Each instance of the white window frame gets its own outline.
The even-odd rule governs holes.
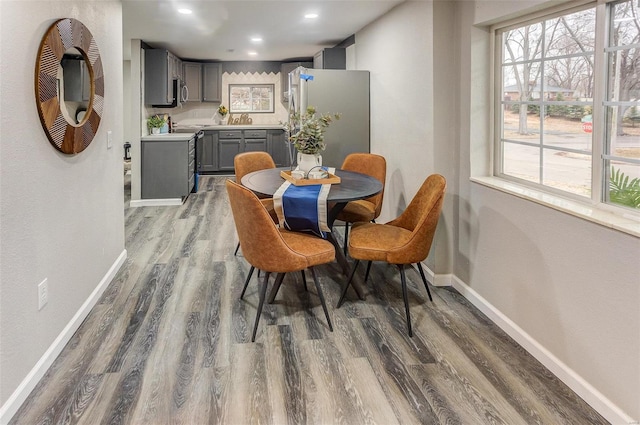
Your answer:
[[[618,227],[620,215],[631,220],[626,224],[622,224],[619,229],[636,235],[640,234],[640,213],[621,206],[605,203],[605,178],[609,174],[604,170],[605,126],[605,109],[607,73],[607,54],[605,50],[608,35],[607,4],[617,0],[581,0],[560,5],[519,18],[496,24],[490,28],[492,49],[490,103],[493,107],[490,114],[490,118],[493,124],[490,128],[492,144],[491,167],[493,177],[504,181],[504,183],[493,183],[488,185],[499,186],[501,190],[568,212],[577,216],[581,216],[611,227]],[[502,161],[502,115],[500,111],[502,107],[502,54],[503,50],[502,38],[497,32],[522,26],[596,6],[594,65],[593,123],[591,162],[592,166],[591,198],[586,197],[539,184],[531,183],[501,173]],[[489,183],[481,178],[478,182]],[[612,219],[611,214],[619,216]]]
[[[275,113],[275,84],[229,84],[229,95],[230,113],[249,113],[253,114],[258,113]],[[252,88],[267,88],[270,95],[268,109],[253,109],[253,103],[251,98]],[[248,89],[250,97],[249,109],[238,109],[234,106],[232,101],[233,97],[232,93],[235,88]]]

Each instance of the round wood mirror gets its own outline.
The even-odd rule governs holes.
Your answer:
[[[67,154],[74,154],[83,151],[92,141],[98,129],[102,115],[104,95],[104,78],[101,60],[97,44],[90,31],[78,20],[68,18],[56,21],[47,31],[40,44],[35,71],[35,81],[36,101],[41,122],[49,140],[56,149]]]

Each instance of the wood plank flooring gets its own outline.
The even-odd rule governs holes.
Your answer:
[[[334,325],[334,332],[329,331],[313,283],[305,292],[300,274],[288,274],[274,303],[265,305],[255,344],[250,340],[260,287],[255,273],[243,301],[239,297],[249,266],[241,255],[233,256],[237,239],[224,185],[225,176],[201,176],[199,193],[191,195],[183,206],[125,208],[127,261],[90,314],[10,424],[483,424],[603,424],[607,422],[453,289],[432,287],[433,303],[429,301],[417,271],[407,271],[414,337],[407,337],[398,269],[381,263],[374,264],[365,291],[367,301],[360,301],[350,289],[345,305],[336,310],[340,285],[345,278],[336,262],[316,268]],[[357,278],[361,284],[365,272],[362,266]]]

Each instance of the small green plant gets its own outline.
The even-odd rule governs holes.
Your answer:
[[[148,118],[147,123],[149,128],[162,128],[166,123],[166,122],[163,117],[157,116],[159,115],[155,115]]]
[[[609,197],[611,202],[621,205],[637,209],[640,209],[640,178],[629,179],[622,171],[612,166],[609,184]]]
[[[297,113],[292,113],[289,123],[284,124],[285,130],[289,133],[288,141],[293,144],[297,151],[306,154],[316,154],[324,150],[326,146],[324,142],[324,134],[326,130],[333,121],[340,119],[340,113],[326,113],[316,117],[316,109],[312,106],[308,106],[305,113],[301,115]]]

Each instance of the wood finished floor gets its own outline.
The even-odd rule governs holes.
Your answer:
[[[334,326],[334,332],[329,332],[313,283],[305,293],[299,273],[287,275],[274,305],[265,305],[255,344],[250,341],[259,288],[255,273],[244,300],[238,299],[249,266],[241,255],[233,256],[237,239],[224,185],[225,176],[203,176],[198,193],[190,196],[184,206],[125,208],[127,261],[97,304],[10,424],[441,424],[606,424],[607,422],[461,296],[450,288],[432,288],[433,302],[429,301],[417,271],[407,272],[414,336],[407,338],[399,274],[395,268],[380,263],[373,266],[364,301],[359,301],[351,290],[343,307],[335,309],[344,276],[336,263],[317,268]],[[359,283],[365,273],[361,265]]]

